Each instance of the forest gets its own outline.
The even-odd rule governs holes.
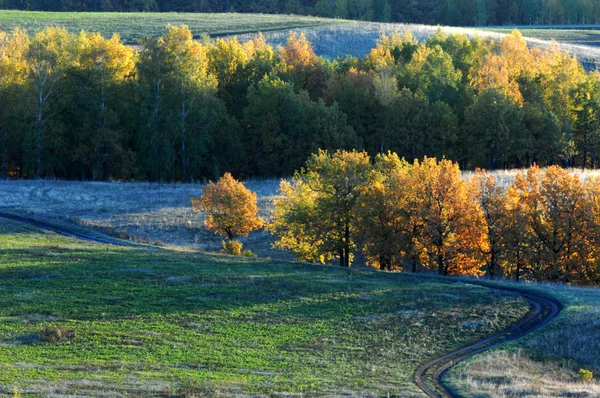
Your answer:
[[[143,39],[137,47],[125,46],[117,36],[107,39],[96,33],[71,34],[60,28],[49,28],[31,36],[23,30],[0,34],[0,176],[7,178],[54,178],[80,180],[204,181],[230,172],[237,177],[287,177],[304,164],[307,158],[318,150],[357,149],[366,151],[370,156],[391,151],[411,161],[425,156],[455,161],[465,170],[480,167],[488,169],[556,165],[595,168],[600,135],[600,74],[586,72],[577,60],[555,45],[545,49],[529,48],[518,30],[498,41],[446,34],[441,31],[421,44],[409,34],[384,36],[366,57],[328,60],[316,56],[308,40],[291,33],[287,44],[280,48],[269,46],[261,35],[243,44],[234,38],[196,41],[187,27],[170,27],[164,37]]]
[[[334,18],[387,22],[457,25],[461,26],[510,25],[596,24],[600,21],[600,5],[594,0],[417,0],[252,0],[106,0],[99,1],[83,0],[0,0],[0,8],[47,11],[147,11],[196,12],[240,12],[311,15]]]

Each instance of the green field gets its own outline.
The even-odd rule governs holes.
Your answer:
[[[553,39],[560,43],[575,44],[593,46],[600,46],[600,30],[582,29],[530,29],[524,28],[519,30],[525,37],[543,40],[551,40]],[[484,29],[502,33],[509,33],[514,29]]]
[[[361,396],[369,393],[377,396],[411,394],[417,391],[410,378],[418,363],[503,328],[527,312],[526,303],[512,296],[461,283],[441,283],[429,278],[310,265],[192,253],[109,247],[73,240],[6,221],[0,227],[0,393],[49,394],[107,394],[206,396],[221,393],[228,397],[234,393],[280,395],[298,393]],[[75,336],[60,342],[43,342],[39,333],[50,325],[73,331]]]
[[[61,26],[72,32],[77,32],[82,30],[98,32],[106,36],[110,36],[114,33],[119,33],[125,42],[132,44],[144,36],[159,36],[166,32],[166,25],[179,25],[186,24],[198,38],[202,34],[216,35],[237,34],[249,32],[281,30],[296,28],[322,26],[343,23],[343,21],[312,17],[289,15],[244,14],[228,13],[209,14],[205,13],[132,13],[53,12],[39,12],[4,10],[0,10],[0,30],[11,31],[16,27],[23,27],[32,32],[36,32],[50,26]]]

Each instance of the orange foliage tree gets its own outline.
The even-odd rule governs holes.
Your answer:
[[[485,231],[483,227],[483,214],[475,199],[474,190],[462,177],[458,165],[448,160],[437,161],[433,158],[425,158],[423,162],[415,161],[413,168],[417,195],[423,200],[418,209],[418,215],[424,222],[424,228],[418,239],[424,250],[424,260],[430,268],[437,268],[439,275],[482,275],[481,268],[484,262],[479,250],[485,238]]]
[[[262,227],[264,221],[258,216],[257,195],[246,188],[244,184],[234,179],[230,173],[227,173],[216,183],[211,182],[203,188],[203,195],[199,198],[192,198],[191,200],[194,212],[198,212],[202,211],[207,213],[207,218],[205,221],[205,226],[219,235],[224,236],[230,241],[237,237],[246,236],[252,232]]]
[[[470,183],[474,186],[475,194],[483,215],[485,230],[485,240],[477,240],[481,252],[486,262],[488,277],[493,278],[501,276],[503,272],[502,261],[503,250],[505,242],[506,232],[509,215],[505,190],[497,185],[493,174],[487,173],[481,170],[477,170],[475,176]]]
[[[528,170],[526,176],[517,175],[514,185],[520,194],[527,216],[533,254],[529,256],[529,267],[535,279],[562,282],[576,282],[586,278],[581,272],[596,263],[590,246],[589,235],[586,226],[586,214],[589,203],[587,199],[585,186],[579,177],[558,166],[551,166],[544,171],[535,166]]]
[[[406,263],[405,258],[411,255],[413,242],[410,205],[414,198],[411,180],[411,165],[393,153],[378,155],[375,162],[371,184],[366,187],[359,203],[358,211],[360,238],[363,248],[363,253],[367,260],[367,265],[384,270],[396,270],[403,269]]]

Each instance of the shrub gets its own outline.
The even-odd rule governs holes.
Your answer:
[[[74,338],[76,333],[72,330],[63,327],[49,326],[45,328],[39,333],[41,341],[49,343],[56,343]]]
[[[252,252],[250,249],[243,251],[243,256],[247,257],[251,257],[255,258],[258,257],[256,253]]]
[[[589,370],[585,369],[580,369],[578,375],[578,380],[583,383],[590,383],[593,378],[593,372]]]
[[[223,246],[222,253],[231,255],[240,256],[242,255],[242,250],[243,244],[240,242],[232,240],[225,240],[221,242]]]

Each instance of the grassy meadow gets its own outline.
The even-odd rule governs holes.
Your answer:
[[[555,40],[560,43],[567,43],[592,46],[596,47],[600,46],[600,26],[594,29],[586,28],[583,29],[575,27],[571,28],[562,28],[558,27],[554,28],[529,28],[525,26],[518,28],[525,37],[544,40]],[[488,30],[501,33],[510,33],[513,29],[499,28],[486,29],[484,30]]]
[[[207,396],[235,394],[281,396],[306,395],[386,396],[414,396],[418,393],[410,378],[418,363],[505,327],[526,313],[527,304],[514,296],[458,282],[445,282],[408,276],[275,261],[156,250],[109,247],[69,239],[11,222],[2,222],[0,232],[0,394],[66,395]],[[60,328],[62,339],[56,342],[43,337],[48,327]]]
[[[278,15],[223,13],[219,14],[203,13],[123,13],[101,12],[40,12],[30,11],[0,10],[0,30],[12,31],[16,27],[22,27],[34,32],[53,26],[63,27],[72,32],[77,32],[81,30],[99,32],[106,36],[110,36],[114,33],[119,33],[121,37],[126,43],[135,44],[136,40],[146,36],[159,36],[165,33],[167,25],[187,25],[198,37],[203,34],[218,35],[237,34],[251,32],[277,30],[319,26],[343,22],[324,18],[289,15]]]

